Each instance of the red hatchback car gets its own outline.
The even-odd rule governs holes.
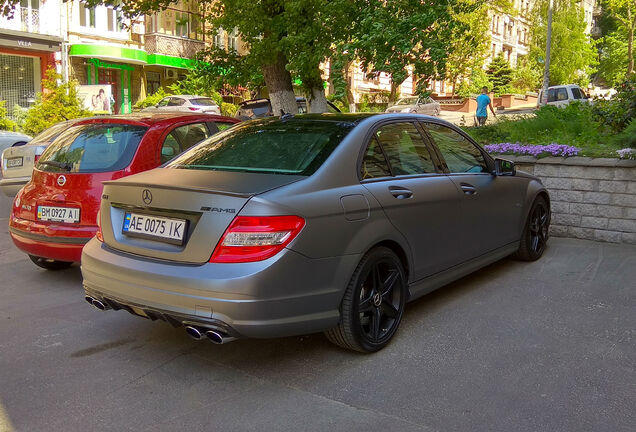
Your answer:
[[[96,221],[102,193],[102,182],[119,178],[157,167],[182,152],[210,136],[240,122],[236,119],[216,115],[176,113],[150,113],[90,118],[75,123],[51,143],[39,159],[33,171],[32,178],[16,196],[13,205],[9,225],[10,234],[16,246],[27,254],[36,265],[49,270],[63,269],[80,260],[82,248],[97,232]]]

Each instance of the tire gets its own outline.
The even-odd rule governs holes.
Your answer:
[[[404,312],[407,296],[407,281],[402,262],[392,250],[384,247],[376,247],[368,252],[362,259],[353,274],[345,292],[340,308],[340,322],[338,326],[325,332],[326,337],[333,343],[341,347],[365,353],[375,352],[387,346],[398,329]]]
[[[549,227],[551,218],[551,214],[549,206],[545,198],[540,196],[535,199],[532,205],[525,224],[521,239],[519,248],[513,256],[514,258],[525,261],[534,261],[540,258],[545,250],[549,236]]]
[[[44,269],[53,271],[62,270],[70,267],[74,263],[72,262],[61,261],[49,259],[32,255],[29,255],[29,257],[34,264]]]

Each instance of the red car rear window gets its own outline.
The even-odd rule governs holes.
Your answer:
[[[146,127],[124,124],[92,124],[73,127],[61,135],[47,148],[38,161],[37,168],[42,171],[55,172],[106,172],[122,170],[129,165],[142,138],[147,131]]]

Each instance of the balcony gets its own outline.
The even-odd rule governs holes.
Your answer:
[[[518,38],[518,35],[514,34],[510,34],[504,33],[504,35],[502,37],[504,43],[511,46],[516,46]]]
[[[145,39],[145,50],[150,54],[160,54],[185,58],[194,58],[198,51],[202,50],[205,46],[205,34],[203,26],[203,18],[198,14],[190,12],[170,9],[168,9],[160,13],[146,18]]]
[[[0,17],[0,28],[10,30],[30,33],[34,33],[55,36],[60,36],[60,16],[49,16],[40,12],[40,10],[27,7],[16,7],[13,19],[5,17]]]
[[[160,54],[185,58],[194,58],[198,51],[202,50],[206,46],[203,41],[188,39],[182,37],[169,35],[158,33],[154,33],[150,34],[146,33],[145,38],[145,49],[148,54]]]

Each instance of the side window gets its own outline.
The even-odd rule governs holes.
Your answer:
[[[388,159],[394,175],[409,175],[431,173],[435,173],[436,171],[428,149],[422,137],[413,123],[396,123],[383,126],[376,131],[375,136],[382,147]]]
[[[391,176],[391,173],[387,161],[376,139],[372,137],[362,162],[361,173],[362,179]]]
[[[573,97],[573,99],[578,100],[583,98],[581,93],[579,89],[575,87],[573,87],[569,90],[571,90]]]
[[[473,173],[488,172],[488,166],[483,155],[476,146],[469,141],[461,134],[446,126],[432,123],[425,123],[424,125],[442,154],[451,173]]]
[[[158,104],[159,107],[163,107],[168,106],[169,101],[170,103],[170,98],[165,98],[161,100],[160,101]]]
[[[206,126],[204,123],[196,123],[178,127],[170,132],[165,139],[161,149],[161,163],[166,162],[182,152],[186,150],[205,139],[210,135]]]
[[[558,89],[557,90],[557,100],[560,101],[568,100],[567,88],[560,88]]]
[[[184,104],[185,102],[185,100],[180,98],[173,98],[175,97],[171,98],[168,104],[168,106],[180,106]]]
[[[557,101],[556,93],[556,89],[548,89],[548,97],[547,102],[553,102]]]

